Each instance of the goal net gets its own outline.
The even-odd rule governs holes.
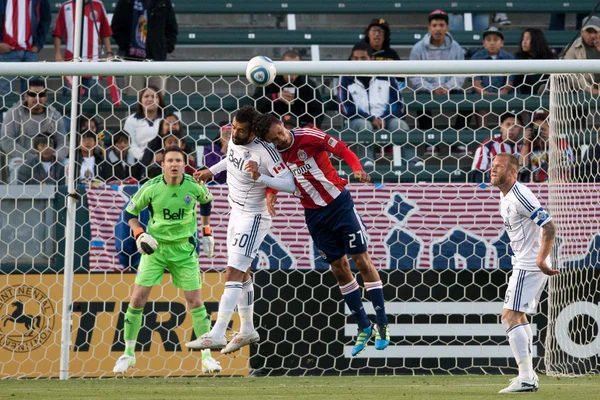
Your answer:
[[[369,230],[370,253],[383,281],[393,343],[383,352],[370,346],[356,357],[349,355],[356,333],[355,319],[345,307],[336,281],[309,236],[297,198],[279,195],[276,217],[253,266],[255,290],[255,322],[262,342],[233,356],[212,355],[223,365],[223,375],[419,374],[516,373],[516,365],[499,318],[511,269],[509,244],[500,216],[498,191],[487,184],[489,164],[481,155],[480,145],[514,136],[513,151],[519,155],[524,135],[534,135],[530,153],[523,154],[522,178],[551,213],[559,230],[554,262],[562,274],[551,279],[538,313],[532,316],[535,370],[561,376],[598,372],[598,217],[598,172],[596,96],[577,84],[580,75],[551,75],[551,85],[520,85],[504,95],[474,93],[475,75],[459,76],[447,95],[425,92],[422,82],[438,78],[425,75],[421,81],[401,74],[371,79],[369,70],[356,67],[361,76],[319,75],[280,78],[265,92],[247,84],[242,67],[233,75],[155,76],[138,86],[123,78],[94,77],[80,90],[76,112],[75,178],[77,183],[74,254],[65,254],[68,191],[66,181],[71,111],[70,83],[65,74],[26,79],[26,90],[3,94],[0,165],[0,377],[59,377],[62,346],[69,346],[68,374],[74,377],[107,377],[124,349],[123,322],[140,257],[121,216],[126,203],[144,181],[161,172],[162,149],[171,143],[185,147],[189,173],[223,158],[232,114],[246,103],[277,114],[289,128],[314,126],[351,145],[374,184],[357,184],[343,160],[334,159],[334,165],[347,180],[358,211]],[[183,293],[172,287],[169,274],[152,291],[137,344],[134,376],[201,376],[200,354],[188,351],[183,344],[194,337]],[[211,221],[216,247],[212,260],[200,253],[204,299],[214,321],[223,287],[229,209],[226,184],[221,179],[210,187],[215,199]],[[65,258],[74,257],[70,343],[61,343]],[[379,102],[381,124],[364,117],[359,89],[374,84],[389,91]],[[128,73],[139,74],[147,63],[131,63]],[[366,293],[363,306],[371,316],[375,313]],[[240,328],[235,314],[228,335]],[[535,138],[549,133],[543,144]]]
[[[598,166],[600,161],[598,100],[597,87],[590,74],[556,74],[551,77],[551,101],[549,157],[549,188],[548,205],[556,225],[558,241],[553,256],[553,262],[561,269],[561,275],[549,280],[548,293],[548,329],[550,333],[546,338],[546,363],[547,373],[553,375],[578,375],[598,372],[600,320],[599,268],[600,232],[598,221],[599,204],[598,199]],[[566,149],[567,142],[577,151],[574,165],[570,161],[571,156]]]

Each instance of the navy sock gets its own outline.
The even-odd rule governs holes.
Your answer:
[[[388,319],[385,310],[384,298],[383,291],[382,283],[380,280],[375,282],[365,282],[365,287],[373,305],[374,309],[376,313],[376,323],[379,325],[388,325]]]
[[[340,290],[344,298],[346,304],[356,318],[359,329],[363,330],[371,325],[371,323],[364,309],[362,302],[362,297],[360,293],[360,288],[356,280],[352,280],[351,282],[343,286],[340,286]]]

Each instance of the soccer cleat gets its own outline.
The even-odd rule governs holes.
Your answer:
[[[375,334],[375,350],[383,350],[389,346],[390,342],[390,338],[389,327],[386,323],[386,325],[382,325],[377,327]]]
[[[130,369],[134,367],[135,363],[135,356],[131,356],[123,355],[121,356],[120,356],[115,365],[113,369],[113,373],[118,374],[122,374],[126,372]]]
[[[217,350],[223,349],[227,343],[225,337],[220,338],[218,339],[211,336],[209,331],[193,341],[189,342],[185,344],[186,347],[191,349],[202,350],[206,349]]]
[[[202,360],[202,373],[205,374],[214,374],[219,373],[223,370],[219,362],[217,361],[212,357],[207,357]]]
[[[536,376],[530,383],[518,377],[511,379],[509,386],[501,390],[497,393],[507,393],[530,392],[536,392],[538,389],[538,381]]]
[[[371,337],[373,337],[375,329],[372,324],[370,326],[362,330],[359,329],[356,343],[352,350],[351,355],[355,356],[365,349]]]
[[[229,343],[225,347],[221,352],[223,354],[228,354],[234,352],[238,350],[242,347],[248,345],[254,344],[260,342],[260,337],[257,331],[255,330],[248,334],[237,333]]]

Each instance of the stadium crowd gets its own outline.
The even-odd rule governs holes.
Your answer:
[[[408,109],[406,93],[445,96],[455,93],[473,93],[485,99],[522,95],[540,97],[548,94],[548,75],[538,75],[475,76],[470,79],[458,76],[421,77],[343,76],[333,81],[331,89],[337,94],[339,129],[357,133],[408,132],[413,128],[422,131],[438,129],[443,140],[437,145],[417,145],[413,143],[356,143],[352,146],[366,169],[373,171],[378,163],[390,166],[389,155],[398,149],[404,170],[416,168],[443,158],[453,159],[458,167],[467,170],[469,182],[489,182],[490,158],[501,152],[510,152],[519,158],[522,169],[520,179],[527,182],[548,181],[550,114],[541,106],[534,112],[507,109],[495,114],[488,109],[459,110],[435,115],[425,106]],[[76,175],[78,182],[99,185],[143,182],[161,172],[162,149],[172,145],[179,145],[185,151],[188,173],[213,165],[225,155],[231,128],[228,120],[219,124],[218,134],[210,145],[198,145],[188,132],[181,113],[166,102],[166,77],[130,79],[123,91],[137,95],[135,110],[111,133],[99,124],[107,116],[82,114],[77,122]],[[0,79],[1,94],[20,93],[20,100],[4,113],[0,135],[0,181],[10,184],[64,184],[68,161],[68,118],[52,105],[50,98],[53,94],[43,79],[32,77],[21,79],[20,91],[8,78]],[[118,0],[111,23],[100,0],[85,0],[83,29],[86,33],[82,56],[84,62],[114,57],[111,38],[118,44],[117,54],[123,59],[162,61],[175,49],[178,29],[176,15],[169,0]],[[410,60],[523,60],[556,58],[556,52],[549,47],[543,31],[532,27],[522,33],[518,51],[514,55],[504,49],[504,33],[500,27],[511,23],[505,14],[495,14],[492,19],[493,24],[481,29],[482,49],[475,51],[464,49],[449,32],[458,17],[441,10],[432,10],[424,22],[428,31],[410,50]],[[30,0],[36,5],[26,24],[14,24],[7,16],[25,12],[10,1],[1,3],[0,62],[36,62],[49,33],[53,36],[55,61],[61,62],[73,59],[74,0],[63,3],[51,33],[51,14],[49,0]],[[253,97],[257,110],[276,114],[289,127],[313,127],[326,129],[322,87],[306,75],[277,76],[274,83],[264,88],[256,88]],[[390,47],[391,29],[386,19],[374,18],[365,28],[363,41],[355,45],[348,56],[349,60],[400,60],[398,53]],[[596,174],[600,151],[594,142],[585,153],[562,137],[556,143],[560,151],[560,175],[566,178],[581,181],[599,179]],[[582,22],[581,35],[564,55],[568,59],[600,59],[600,18],[592,17]],[[446,131],[489,129],[489,137],[481,143],[449,143],[447,156],[440,151]],[[83,77],[81,94],[98,99],[105,92],[96,77]],[[599,76],[587,73],[576,85],[576,89],[598,94]],[[282,61],[302,60],[302,51],[290,50],[283,54]],[[65,78],[62,97],[70,94],[70,80]],[[562,19],[564,26],[564,16],[553,16],[554,26]],[[215,183],[224,183],[224,176],[215,176]]]

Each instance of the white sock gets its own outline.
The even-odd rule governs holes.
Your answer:
[[[243,283],[242,294],[239,301],[237,305],[240,318],[241,322],[240,333],[245,334],[250,333],[254,331],[253,316],[254,293],[252,277],[250,279]]]
[[[509,343],[518,365],[519,371],[519,377],[529,382],[534,379],[534,375],[531,354],[529,350],[529,339],[523,324],[520,324],[508,329],[507,332]]]
[[[532,357],[533,341],[533,334],[530,323],[527,323],[523,325],[525,330],[528,337],[529,345],[529,354],[530,358]]]
[[[217,320],[214,325],[211,331],[211,336],[218,339],[223,338],[234,311],[234,309],[239,300],[242,293],[242,282],[226,282],[224,291],[219,303],[218,314]]]

